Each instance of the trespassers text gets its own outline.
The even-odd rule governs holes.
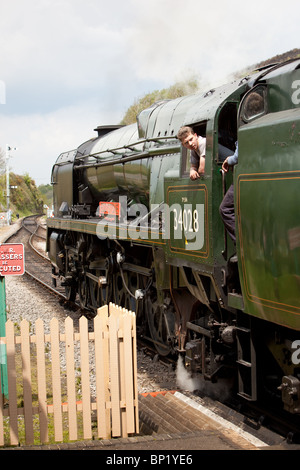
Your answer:
[[[1,253],[0,256],[0,260],[22,260],[23,258],[23,254],[11,253]]]

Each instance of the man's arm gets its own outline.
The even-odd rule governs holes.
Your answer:
[[[237,164],[238,162],[238,144],[236,147],[235,153],[232,155],[227,157],[224,161],[222,165],[222,169],[226,172],[229,170],[229,166],[233,166]]]
[[[201,155],[199,165],[198,172],[201,176],[201,174],[204,174],[205,170],[205,156],[206,155],[202,156]]]

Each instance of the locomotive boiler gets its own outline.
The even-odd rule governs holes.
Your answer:
[[[127,126],[100,126],[96,128],[97,135],[74,150],[62,153],[53,166],[52,177],[55,216],[47,220],[47,248],[52,264],[54,278],[64,286],[67,298],[73,300],[77,297],[82,307],[95,311],[102,305],[111,302],[136,312],[137,326],[140,335],[151,340],[160,355],[183,354],[186,368],[212,382],[232,377],[234,392],[244,400],[251,401],[263,400],[288,413],[299,423],[300,409],[300,227],[299,216],[300,194],[300,59],[257,70],[243,78],[206,92],[155,103],[137,116],[137,123]],[[197,134],[206,137],[205,174],[193,182],[189,177],[190,153],[175,136],[182,125],[191,126]],[[236,247],[224,228],[218,208],[231,182],[235,185]],[[233,155],[237,140],[239,151],[238,162],[233,172],[221,173],[223,157],[220,148],[225,146]],[[245,106],[246,99],[253,93],[259,94],[263,104],[259,113],[251,113]]]

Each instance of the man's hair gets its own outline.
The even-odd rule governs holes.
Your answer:
[[[244,105],[244,112],[247,117],[251,117],[261,113],[264,112],[264,101],[263,96],[256,92],[252,92],[245,100]]]
[[[195,133],[193,129],[191,127],[187,126],[182,126],[179,130],[177,134],[177,138],[180,140],[181,140],[187,136],[187,135],[191,133],[193,134]]]

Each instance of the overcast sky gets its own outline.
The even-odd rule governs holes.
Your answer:
[[[275,55],[300,47],[299,40],[300,9],[298,0],[276,3],[272,0],[254,0],[250,2],[210,0],[110,0],[0,0],[0,148],[5,149],[6,144],[19,149],[11,153],[10,166],[15,173],[22,174],[28,173],[38,185],[50,183],[52,165],[60,153],[74,148],[95,135],[94,128],[99,125],[119,123],[129,106],[138,98],[156,89],[167,87],[194,74],[209,87],[225,83],[230,74]]]

